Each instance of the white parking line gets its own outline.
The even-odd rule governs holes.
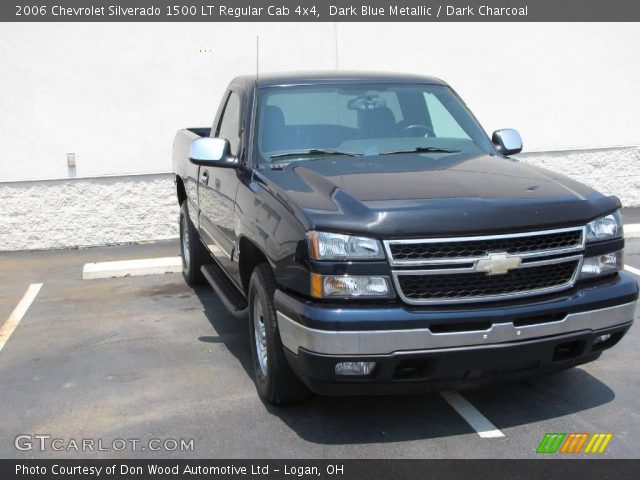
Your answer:
[[[456,392],[442,392],[441,395],[464,419],[478,434],[482,438],[496,438],[506,436],[498,429],[468,401],[461,395]]]
[[[158,274],[171,273],[177,273],[182,271],[182,261],[180,256],[175,257],[167,257],[107,262],[93,263],[85,264],[83,270],[83,280],[92,279]]]
[[[43,284],[31,284],[18,304],[8,318],[0,328],[0,351],[3,349],[10,337],[17,327],[30,306],[36,297]]]
[[[624,269],[638,276],[640,276],[640,269],[635,268],[628,265],[624,265]]]

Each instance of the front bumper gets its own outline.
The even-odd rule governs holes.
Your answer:
[[[278,291],[275,298],[280,334],[289,362],[294,370],[310,388],[318,393],[331,394],[393,393],[473,387],[492,380],[507,380],[566,368],[596,359],[604,349],[611,347],[621,339],[633,322],[638,290],[635,278],[622,273],[603,282],[575,288],[563,294],[509,304],[494,304],[482,307],[413,309],[400,306],[346,306],[326,305],[300,300]],[[340,377],[335,375],[335,364],[343,361],[376,361],[377,365],[370,377]],[[608,333],[612,337],[604,343],[594,344],[595,338]]]

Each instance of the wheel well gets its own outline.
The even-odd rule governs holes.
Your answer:
[[[261,263],[268,263],[268,259],[256,245],[246,238],[241,238],[239,244],[240,257],[239,260],[239,270],[243,288],[245,292],[248,292],[250,278],[255,266]]]
[[[184,200],[186,200],[187,196],[186,197],[186,192],[182,178],[180,176],[176,176],[176,182],[177,196],[179,205],[181,205]]]

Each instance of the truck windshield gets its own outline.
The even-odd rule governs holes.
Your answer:
[[[465,106],[448,87],[439,85],[347,84],[275,87],[260,89],[256,141],[259,167],[265,168],[299,161],[331,157],[344,158],[355,156],[388,155],[391,162],[395,153],[413,153],[435,160],[454,154],[496,154],[489,139]]]

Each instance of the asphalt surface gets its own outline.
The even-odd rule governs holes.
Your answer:
[[[636,207],[630,208],[622,208],[621,211],[624,223],[627,224],[633,223],[634,224],[640,223],[640,208]]]
[[[535,449],[546,432],[611,432],[614,436],[603,456],[637,458],[640,439],[640,370],[640,328],[636,324],[620,344],[593,363],[549,376],[461,393],[465,398],[506,436],[499,438],[483,438],[438,394],[412,396],[337,398],[315,397],[300,405],[278,408],[261,403],[252,384],[248,330],[228,315],[210,288],[192,289],[185,284],[180,274],[82,281],[82,265],[92,262],[178,255],[176,242],[158,244],[46,252],[0,254],[0,324],[6,319],[32,283],[43,283],[42,289],[0,354],[0,458],[179,458],[509,458],[536,457]],[[23,451],[15,448],[16,436],[42,434],[60,439],[58,452],[49,447],[41,450],[32,438],[33,448]],[[151,439],[193,439],[193,450],[151,451],[144,445]],[[640,239],[628,242],[626,263],[640,269]],[[112,451],[76,451],[72,443],[91,439]],[[126,439],[127,448],[114,452],[114,439]]]

